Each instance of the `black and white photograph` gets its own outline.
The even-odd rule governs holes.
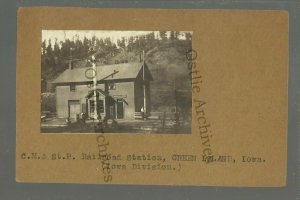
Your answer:
[[[191,71],[189,67],[187,55],[192,50],[192,31],[138,31],[126,30],[122,31],[92,30],[43,30],[41,34],[41,109],[40,114],[41,133],[129,133],[170,134],[191,134],[192,118],[192,102]]]

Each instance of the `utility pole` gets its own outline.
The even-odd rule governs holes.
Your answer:
[[[147,107],[146,92],[145,77],[145,54],[143,49],[143,90],[144,96],[143,94],[144,98],[144,105],[143,103],[144,110],[144,114],[145,112],[144,116],[144,118],[146,114],[147,116]]]
[[[177,113],[177,96],[176,83],[176,79],[174,79],[174,87],[175,101],[175,113]]]
[[[176,84],[176,79],[174,79],[174,85],[175,99],[175,117],[176,129],[179,125],[179,120],[178,105],[177,95]]]
[[[88,60],[92,65],[93,76],[90,78],[88,79],[93,79],[93,87],[94,103],[94,119],[97,120],[99,116],[97,106],[97,73],[96,62],[95,55],[92,55]],[[101,79],[98,80],[100,81],[104,80],[113,75],[118,73],[119,71],[114,70],[112,73]]]
[[[97,76],[96,78],[97,74],[96,61],[94,56],[92,56],[91,59],[92,66],[93,72],[93,82],[94,98],[94,117],[97,121],[98,120],[98,116],[97,101],[97,90],[96,92],[97,87],[96,89],[97,83]]]

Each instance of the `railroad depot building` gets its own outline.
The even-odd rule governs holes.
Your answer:
[[[150,82],[153,78],[145,62],[139,62],[137,63],[126,63],[100,66],[96,66],[96,74],[97,83],[96,90],[97,108],[95,106],[94,100],[95,102],[93,79],[91,79],[91,75],[95,75],[93,68],[70,68],[66,70],[61,74],[52,82],[55,86],[56,96],[56,110],[58,118],[65,118],[76,119],[76,116],[85,113],[90,118],[94,118],[97,109],[98,115],[100,115],[102,119],[105,117],[112,119],[135,119],[135,112],[140,112],[145,103],[146,112],[150,112],[151,107],[150,90]]]

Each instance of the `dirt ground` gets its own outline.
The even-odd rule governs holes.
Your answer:
[[[67,124],[66,119],[60,118],[50,118],[41,122],[41,132],[44,133],[105,133],[141,133],[162,134],[166,133],[167,134],[187,134],[191,133],[191,129],[190,124],[185,123],[179,123],[177,126],[175,121],[171,120],[162,120],[158,119],[144,120],[126,120],[122,119],[114,120],[108,120],[107,124],[100,122],[101,123],[91,120],[87,120],[85,123],[81,121],[77,122],[72,122],[69,124]]]

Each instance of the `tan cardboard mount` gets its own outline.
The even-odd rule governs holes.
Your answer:
[[[287,138],[288,22],[288,13],[284,11],[229,10],[137,9],[102,9],[33,7],[18,9],[17,42],[17,76],[16,163],[16,181],[21,182],[53,183],[114,184],[227,186],[250,187],[282,187],[286,185]],[[195,66],[201,73],[203,80],[200,86],[200,92],[193,92],[192,119],[192,134],[103,134],[40,134],[41,48],[41,30],[146,30],[153,31],[166,30],[193,31],[192,45],[198,56],[193,62]],[[203,109],[207,122],[210,126],[209,150],[203,143],[207,144],[199,132],[199,105]],[[103,149],[111,155],[120,155],[122,160],[81,160],[82,153],[98,154],[104,144],[108,144]],[[203,162],[203,154],[213,155],[218,159],[225,158],[224,162]],[[141,157],[150,155],[151,160],[127,160],[133,154]],[[133,163],[150,166],[151,169],[131,169]],[[177,155],[187,155],[194,156],[190,161]],[[127,169],[117,169],[116,165],[125,165]],[[166,170],[162,165],[172,166],[172,170]],[[165,161],[152,160],[161,156]],[[61,159],[52,159],[54,154],[57,158],[61,155]],[[33,158],[31,153],[37,153],[37,157]],[[111,167],[106,167],[107,162]]]

